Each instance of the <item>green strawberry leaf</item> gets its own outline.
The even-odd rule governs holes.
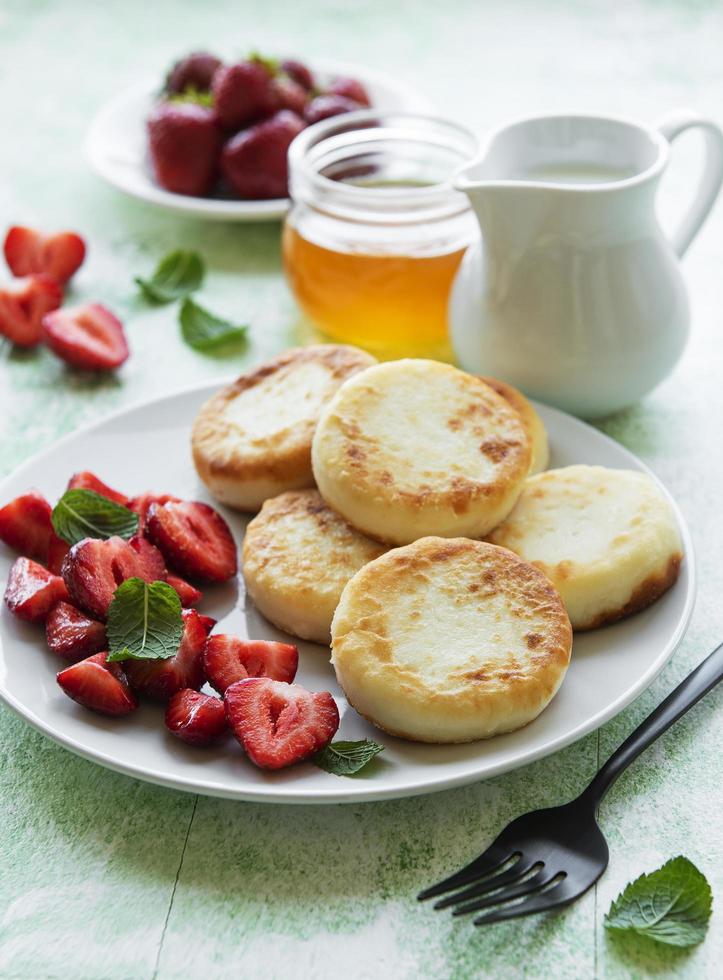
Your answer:
[[[73,488],[65,492],[56,505],[51,514],[52,525],[57,535],[71,546],[86,537],[106,539],[116,535],[128,540],[137,532],[139,519],[137,514],[125,507],[93,491],[80,488]]]
[[[174,103],[188,103],[200,105],[206,107],[213,107],[213,96],[211,91],[198,89],[191,85],[182,92],[169,95],[167,101]]]
[[[649,874],[644,874],[628,885],[612,904],[605,920],[605,928],[617,932],[632,932],[647,936],[658,942],[680,947],[688,947],[701,942],[705,938],[712,907],[712,892],[707,879],[686,857],[678,856],[668,861],[660,868]]]
[[[180,599],[176,591],[167,583],[160,581],[148,583],[137,577],[126,579],[117,589],[109,607],[107,623],[108,655],[106,659],[110,662],[130,659],[166,659],[173,656],[178,652],[183,632],[183,622]]]
[[[231,342],[238,341],[245,338],[248,329],[248,325],[237,325],[214,315],[199,305],[188,296],[183,302],[180,310],[179,319],[183,338],[188,345],[197,350],[209,351]]]
[[[384,746],[368,739],[357,741],[340,741],[332,742],[311,758],[314,764],[328,772],[338,776],[352,776],[361,770],[377,755],[384,750]]]
[[[205,273],[205,267],[202,258],[197,252],[188,250],[176,250],[165,256],[160,262],[150,278],[135,277],[135,281],[147,299],[157,303],[168,303],[189,295],[201,286]]]

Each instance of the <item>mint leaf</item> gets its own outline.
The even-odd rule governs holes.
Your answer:
[[[180,597],[171,586],[161,581],[148,583],[137,577],[126,579],[117,589],[109,607],[106,631],[109,649],[107,660],[111,662],[129,659],[167,659],[178,652],[183,632]]]
[[[71,545],[87,537],[105,539],[117,535],[125,539],[132,537],[138,529],[138,515],[127,508],[93,491],[80,488],[75,488],[66,491],[56,505],[51,514],[52,525],[57,535]]]
[[[605,919],[606,929],[618,932],[633,932],[647,936],[658,942],[681,947],[687,947],[701,942],[705,937],[711,912],[712,902],[711,888],[706,878],[686,857],[678,856],[665,863],[661,868],[649,874],[644,874],[628,885],[613,903]]]
[[[244,325],[237,325],[216,316],[197,304],[194,300],[189,297],[184,300],[181,308],[179,318],[183,340],[195,349],[203,351],[212,350],[224,344],[244,338],[248,327]]]
[[[332,742],[311,758],[314,764],[328,772],[340,776],[352,776],[361,770],[377,755],[384,750],[384,746],[368,739],[357,741],[340,741]]]
[[[137,276],[134,280],[138,285],[147,299],[159,303],[167,303],[185,297],[199,288],[203,282],[205,271],[204,262],[196,251],[177,250],[168,254],[161,260],[153,274],[148,280]]]

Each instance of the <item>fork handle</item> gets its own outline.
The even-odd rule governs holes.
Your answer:
[[[721,644],[670,693],[660,705],[639,725],[607,760],[581,796],[591,801],[596,808],[614,781],[642,752],[723,679],[723,644]]]

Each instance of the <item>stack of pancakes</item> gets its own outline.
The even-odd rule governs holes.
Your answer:
[[[548,471],[547,435],[538,414],[524,396],[501,381],[477,377],[433,360],[404,360],[379,364],[368,354],[349,346],[322,345],[288,351],[237,380],[205,403],[193,427],[193,454],[198,473],[220,502],[258,513],[250,522],[243,545],[243,570],[248,592],[259,610],[275,625],[300,638],[331,645],[333,667],[350,703],[377,726],[403,737],[432,742],[463,742],[518,728],[535,718],[553,698],[568,668],[574,630],[591,629],[633,613],[651,603],[675,581],[683,555],[675,517],[657,486],[643,474],[581,465]]]

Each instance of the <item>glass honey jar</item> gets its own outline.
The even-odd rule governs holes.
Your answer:
[[[283,259],[287,280],[305,316],[328,338],[357,345],[381,357],[413,356],[450,357],[447,336],[447,305],[450,288],[464,252],[480,233],[466,196],[452,188],[452,175],[477,152],[476,138],[465,129],[445,120],[400,112],[371,110],[334,117],[307,128],[293,141],[289,153],[291,208],[283,229]]]

